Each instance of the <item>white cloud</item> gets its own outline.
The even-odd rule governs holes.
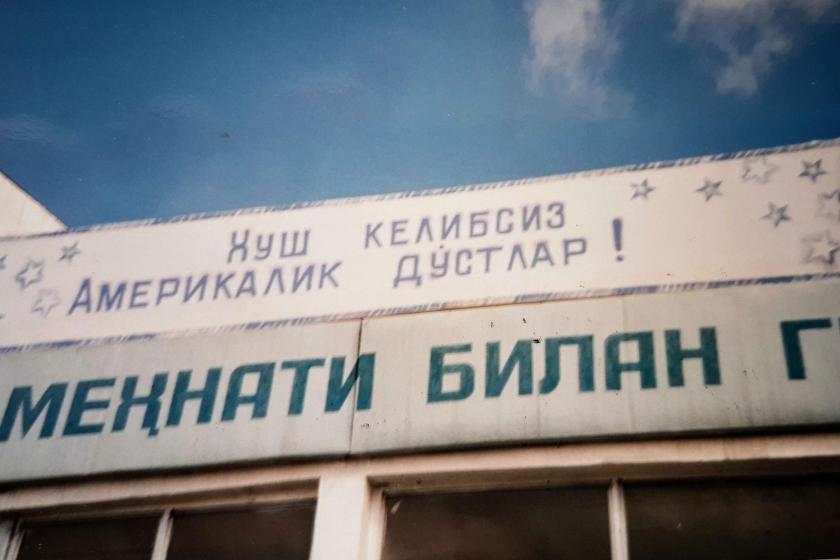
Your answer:
[[[716,74],[717,91],[724,94],[729,93],[746,97],[752,96],[758,89],[761,78],[769,72],[774,63],[792,50],[803,22],[812,22],[820,18],[835,4],[836,0],[678,0],[677,17],[677,37],[684,41],[692,40],[708,43],[722,54],[725,62]]]
[[[25,114],[20,114],[10,117],[0,118],[0,142],[25,143],[32,143],[60,147],[65,147],[79,143],[79,136],[75,131],[69,130],[36,116]]]
[[[615,91],[607,84],[606,73],[618,49],[618,41],[606,24],[602,0],[527,0],[525,5],[529,18],[531,52],[527,61],[531,88],[535,91],[546,89],[560,93],[569,101],[584,106],[597,115],[620,106],[626,107],[629,100],[626,95]]]

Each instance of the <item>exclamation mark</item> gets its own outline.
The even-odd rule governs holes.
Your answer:
[[[623,255],[621,255],[622,247],[622,222],[620,218],[616,218],[612,220],[613,232],[613,236],[614,246],[617,253],[616,258],[617,261],[623,261]]]

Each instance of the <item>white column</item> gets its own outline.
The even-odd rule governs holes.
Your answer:
[[[379,489],[371,489],[369,498],[366,533],[367,537],[364,547],[362,558],[365,560],[381,560],[381,556],[385,533],[386,519],[385,501],[383,492]]]
[[[610,533],[611,555],[612,560],[629,560],[629,551],[627,531],[625,502],[623,486],[619,480],[615,479],[611,483],[608,492],[609,524]]]
[[[5,555],[9,544],[11,540],[13,526],[13,522],[10,520],[0,520],[0,560],[5,560]]]
[[[363,473],[339,473],[325,474],[320,480],[310,560],[379,560],[384,517],[381,492],[371,489]]]
[[[167,509],[160,516],[157,529],[152,553],[151,560],[165,560],[168,550],[171,535],[172,525],[172,509]]]
[[[11,520],[0,520],[0,560],[14,560],[16,559],[20,541],[19,535],[15,535],[15,523]]]

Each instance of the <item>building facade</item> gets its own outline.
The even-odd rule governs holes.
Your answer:
[[[0,559],[55,558],[205,559],[258,558],[378,560],[512,558],[840,558],[840,282],[840,142],[830,141],[575,175],[73,230],[55,235],[17,235],[0,239],[0,470]]]

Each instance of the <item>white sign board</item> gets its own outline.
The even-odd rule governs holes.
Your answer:
[[[256,331],[0,354],[0,476],[2,480],[78,475],[101,472],[180,467],[301,456],[341,455],[349,452],[352,412],[357,384],[344,382],[355,364],[360,324],[356,321],[285,329],[264,329]]]
[[[840,282],[828,282],[812,286],[752,287],[517,306],[377,319],[363,324],[360,353],[375,353],[377,362],[373,408],[354,414],[353,453],[426,448],[623,435],[680,433],[840,423]]]
[[[840,144],[836,141],[761,152],[490,185],[316,203],[283,210],[253,210],[225,216],[185,218],[161,223],[129,224],[45,236],[0,240],[0,348],[256,323],[284,324],[304,319],[334,320],[433,309],[702,287],[722,282],[760,283],[782,278],[813,279],[840,273]]]
[[[499,307],[340,323],[128,342],[0,354],[0,481],[309,457],[607,437],[823,426],[840,424],[840,281],[738,288]]]

